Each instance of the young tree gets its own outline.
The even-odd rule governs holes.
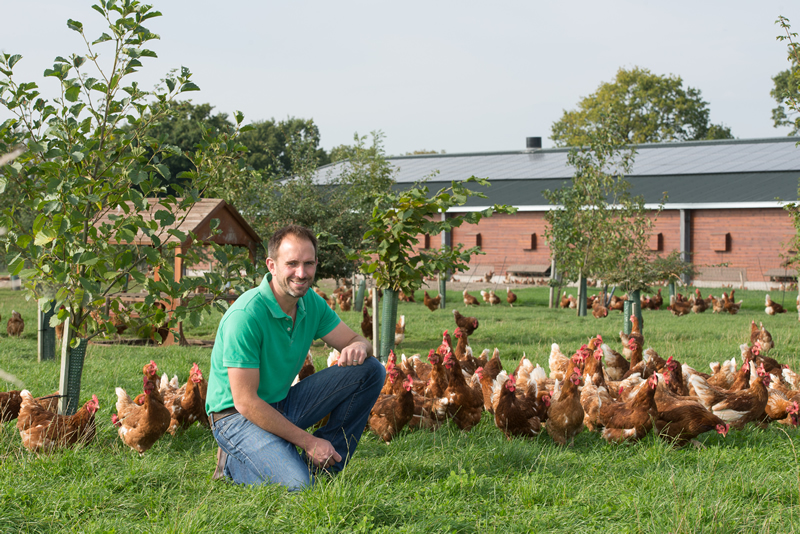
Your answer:
[[[591,133],[603,127],[604,117],[614,114],[618,117],[620,132],[627,143],[637,144],[664,141],[680,141],[710,139],[728,139],[732,136],[729,128],[719,125],[710,124],[708,103],[702,100],[700,90],[690,87],[684,89],[682,78],[673,75],[664,76],[651,73],[648,69],[636,67],[630,70],[620,68],[613,82],[601,84],[597,91],[580,101],[577,110],[564,111],[562,118],[553,124],[551,138],[557,146],[586,146],[592,142]]]
[[[788,60],[791,68],[782,71],[772,78],[774,85],[770,92],[778,106],[772,110],[772,115],[775,129],[786,125],[791,128],[788,136],[796,136],[800,130],[800,89],[800,48],[795,41],[797,33],[793,33],[788,19],[781,16],[776,22],[784,31],[786,35],[779,35],[778,40],[786,42],[788,46]]]
[[[784,33],[776,38],[788,44],[788,60],[791,66],[789,71],[791,81],[788,86],[794,87],[794,91],[787,89],[782,95],[783,101],[789,109],[791,113],[800,114],[800,100],[796,90],[800,83],[800,70],[798,66],[800,62],[800,43],[797,42],[798,34],[791,31],[790,21],[786,17],[780,16],[776,22],[782,29]],[[792,251],[786,254],[786,264],[791,265],[798,269],[798,276],[800,277],[800,243],[800,202],[791,202],[784,207],[791,215],[796,232],[792,238],[790,244]],[[800,283],[798,287],[799,294],[798,298],[800,303]],[[800,121],[800,117],[795,119],[795,124]],[[800,199],[800,186],[797,193]],[[800,305],[797,310],[800,314]]]
[[[378,287],[384,290],[384,300],[381,324],[381,344],[380,355],[384,360],[394,345],[394,332],[400,291],[410,295],[420,288],[424,278],[442,272],[467,270],[470,256],[483,253],[476,247],[464,250],[461,243],[452,248],[432,249],[414,249],[419,243],[419,235],[436,235],[460,226],[464,223],[476,224],[484,217],[488,217],[495,213],[514,213],[517,209],[503,205],[495,205],[482,211],[465,213],[439,220],[441,214],[453,207],[464,205],[470,197],[487,198],[483,193],[471,191],[465,184],[471,182],[486,187],[490,186],[489,180],[472,177],[462,182],[452,182],[450,187],[441,189],[431,197],[427,186],[417,185],[409,189],[381,195],[376,201],[360,251],[350,256],[361,261],[360,269],[363,273],[371,275]]]
[[[624,177],[632,167],[635,151],[625,145],[624,131],[614,117],[603,117],[604,127],[593,132],[587,147],[572,150],[567,158],[575,170],[572,183],[556,191],[547,191],[544,196],[556,207],[545,214],[548,222],[545,234],[558,269],[566,281],[578,281],[580,285],[578,314],[586,315],[586,279],[590,277],[600,279],[607,285],[616,284],[629,294],[648,288],[653,282],[668,278],[673,271],[683,272],[686,267],[680,260],[677,251],[662,259],[651,252],[648,244],[655,218],[648,216],[643,197],[632,197],[629,191],[630,185]]]
[[[646,221],[644,217],[635,217],[643,214],[643,200],[632,198],[629,192],[630,185],[623,177],[632,167],[635,151],[625,145],[623,136],[614,129],[612,121],[606,120],[607,127],[591,133],[589,146],[571,151],[567,160],[575,169],[571,184],[555,191],[546,191],[543,196],[556,207],[546,213],[547,224],[545,235],[558,271],[565,282],[580,282],[578,314],[586,315],[586,278],[591,277],[600,278],[611,263],[619,259],[620,247],[628,251],[633,243],[632,235],[639,231],[638,226],[632,233],[627,225],[628,220]]]
[[[54,66],[43,73],[58,82],[61,94],[51,101],[42,97],[35,82],[17,82],[13,71],[21,55],[0,55],[0,103],[14,116],[0,125],[0,154],[21,143],[29,150],[2,170],[0,192],[13,191],[16,199],[0,213],[0,226],[7,229],[0,242],[7,256],[10,273],[21,275],[26,292],[44,307],[53,303],[58,312],[52,323],[70,321],[65,337],[84,336],[63,347],[62,393],[69,395],[60,410],[70,413],[77,407],[80,380],[65,382],[65,370],[69,368],[72,349],[98,334],[115,332],[110,315],[123,313],[123,304],[117,293],[129,275],[147,295],[143,302],[134,305],[134,312],[151,325],[173,325],[182,320],[197,324],[211,301],[224,310],[226,301],[216,300],[231,282],[238,290],[251,283],[240,274],[252,264],[229,246],[206,244],[221,264],[216,272],[175,282],[172,262],[174,254],[182,254],[186,263],[200,261],[197,253],[181,249],[192,240],[203,240],[178,228],[208,186],[239,168],[237,162],[244,149],[236,140],[237,131],[211,136],[206,130],[200,143],[189,153],[152,136],[154,125],[169,118],[175,98],[183,92],[197,90],[186,67],[164,81],[166,87],[147,92],[128,78],[156,53],[145,47],[157,37],[143,25],[161,13],[138,1],[101,0],[92,7],[106,20],[108,32],[90,40],[79,21],[69,19],[66,25],[80,35],[87,50],[82,54],[56,57]],[[182,184],[172,183],[176,195],[168,194],[166,186],[172,175],[163,161],[169,156],[186,156],[192,165],[179,176]],[[136,246],[137,235],[151,239],[153,247]],[[209,291],[210,301],[203,294],[188,299],[201,285]],[[147,270],[158,273],[160,280],[145,275]],[[30,225],[25,221],[28,214],[36,215]],[[167,314],[175,301],[184,303]],[[154,209],[150,197],[160,197]],[[236,123],[241,124],[243,117],[237,112]]]

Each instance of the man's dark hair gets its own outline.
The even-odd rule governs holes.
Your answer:
[[[317,239],[312,231],[302,226],[292,224],[278,229],[270,238],[268,244],[268,256],[274,260],[277,260],[277,256],[278,250],[283,240],[288,236],[292,236],[298,239],[304,239],[310,241],[314,248],[315,258],[317,253]]]

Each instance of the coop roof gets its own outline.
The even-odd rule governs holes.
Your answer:
[[[636,151],[632,172],[626,176],[633,195],[642,195],[649,206],[658,205],[666,195],[666,208],[732,207],[775,207],[797,198],[798,182],[800,175],[800,148],[796,147],[799,137],[779,138],[659,143],[633,145]],[[471,198],[463,210],[472,210],[496,203],[512,205],[524,210],[537,211],[552,208],[543,195],[543,191],[559,189],[570,181],[575,169],[568,165],[569,147],[505,152],[401,156],[386,158],[396,171],[397,188],[401,189],[429,177],[428,186],[432,191],[471,176],[489,178],[491,188],[470,187],[486,193],[487,199]],[[346,161],[320,168],[316,177],[320,183],[329,183],[346,169]]]
[[[244,219],[235,208],[221,199],[201,199],[188,210],[179,210],[174,213],[176,220],[174,224],[165,227],[161,238],[163,242],[177,242],[178,238],[166,232],[171,229],[176,229],[182,232],[192,232],[202,240],[206,240],[211,234],[211,228],[210,224],[213,219],[218,219],[220,233],[211,239],[216,243],[250,247],[261,242],[261,238]],[[156,219],[156,213],[161,210],[173,211],[161,204],[159,199],[146,199],[149,204],[149,211],[141,213],[146,221]],[[112,223],[111,215],[124,215],[124,210],[119,206],[104,213],[94,224]],[[139,231],[133,243],[137,245],[152,245],[152,239]],[[128,206],[133,210],[133,203],[127,202]]]

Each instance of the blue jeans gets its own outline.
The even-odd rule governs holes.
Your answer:
[[[329,423],[313,432],[315,436],[329,441],[343,459],[327,469],[332,472],[341,471],[353,455],[366,424],[371,410],[382,388],[385,377],[385,368],[377,359],[369,357],[361,366],[330,367],[313,374],[290,388],[286,398],[271,405],[293,424],[303,429],[309,428],[330,413]],[[295,445],[262,429],[238,413],[221,419],[212,425],[213,434],[220,447],[228,454],[224,474],[236,483],[248,485],[270,483],[282,484],[291,490],[301,490],[313,484],[315,468],[298,451]]]

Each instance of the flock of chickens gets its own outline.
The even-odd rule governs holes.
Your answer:
[[[692,313],[703,313],[709,309],[714,313],[728,313],[732,315],[737,315],[743,300],[735,301],[735,289],[731,289],[730,295],[724,291],[719,299],[710,294],[703,299],[700,289],[695,289],[694,294],[686,297],[680,293],[670,297],[670,302],[666,309],[676,316],[683,316]],[[599,318],[607,317],[610,310],[623,311],[627,295],[621,297],[613,296],[608,302],[604,292],[587,297],[587,309],[591,309],[594,317]],[[664,301],[659,288],[657,294],[650,296],[640,296],[641,310],[660,310]],[[768,293],[765,297],[765,312],[769,315],[781,314],[787,311],[783,306],[771,300]],[[577,300],[572,294],[568,295],[564,290],[560,302],[560,308],[577,308]],[[800,297],[798,297],[798,311],[800,311]]]
[[[800,378],[790,368],[767,355],[774,345],[770,332],[752,322],[749,343],[740,345],[741,367],[735,360],[710,363],[712,374],[699,372],[671,356],[666,360],[647,347],[635,316],[631,335],[620,334],[622,353],[617,352],[596,335],[568,358],[554,342],[549,358],[549,373],[523,356],[513,372],[504,370],[496,348],[490,358],[488,348],[476,359],[466,339],[478,326],[477,318],[463,317],[456,310],[456,347],[445,330],[440,347],[430,350],[426,363],[418,354],[398,361],[393,352],[388,359],[386,384],[370,415],[369,428],[388,444],[404,427],[436,429],[450,419],[463,431],[468,431],[480,422],[484,411],[492,414],[495,424],[509,440],[515,436],[532,438],[545,431],[558,445],[572,445],[575,436],[583,430],[598,431],[605,440],[616,443],[639,441],[651,431],[679,448],[691,442],[700,447],[695,437],[713,430],[725,437],[731,427],[739,429],[748,423],[764,426],[773,421],[796,426],[800,420]]]
[[[515,436],[533,438],[544,431],[559,445],[571,444],[581,430],[597,431],[609,442],[637,441],[652,431],[677,446],[685,445],[704,432],[715,431],[725,436],[731,427],[741,428],[748,423],[764,426],[773,420],[796,426],[800,420],[800,378],[787,366],[768,356],[775,343],[767,329],[752,322],[749,343],[740,345],[741,366],[735,359],[710,363],[711,374],[698,371],[670,357],[665,360],[645,344],[636,316],[632,317],[633,329],[629,336],[620,332],[621,353],[608,346],[598,334],[567,357],[557,343],[552,344],[549,359],[549,373],[523,356],[513,371],[504,370],[496,347],[491,355],[487,348],[476,358],[467,340],[479,328],[479,320],[454,311],[456,344],[445,330],[440,346],[430,350],[426,361],[419,355],[397,358],[393,351],[386,364],[387,374],[382,393],[371,411],[368,428],[388,444],[403,428],[435,430],[451,419],[460,430],[470,431],[488,411],[508,440]],[[158,376],[158,366],[152,361],[143,367],[143,391],[132,400],[124,389],[116,387],[117,401],[112,420],[123,443],[143,455],[164,433],[174,434],[197,421],[208,427],[205,405],[207,382],[195,362],[186,383],[180,386],[177,377]],[[58,393],[35,399],[28,390],[0,392],[0,423],[15,419],[24,446],[33,451],[45,451],[91,441],[95,434],[95,415],[100,405],[95,394],[73,416],[56,415]],[[708,310],[736,314],[739,304],[730,296],[702,298],[699,289],[688,300],[678,294],[667,308],[677,315]],[[14,311],[8,325],[9,335],[20,335],[25,324]],[[365,336],[372,338],[372,320],[365,305],[361,327]],[[395,345],[402,343],[405,333],[405,316],[401,316],[396,326]],[[642,308],[660,309],[660,291],[656,296],[643,298]],[[296,382],[315,372],[310,352]],[[765,307],[767,314],[782,313],[786,310],[766,296]],[[352,290],[341,289],[335,297],[340,306],[352,301]],[[431,298],[425,291],[423,303],[433,311],[439,307],[439,297]],[[498,299],[493,291],[480,292],[488,304]],[[477,299],[464,290],[465,305],[478,305]],[[517,296],[508,288],[507,302],[512,305]],[[564,295],[561,306],[569,307],[574,300]],[[589,297],[595,309],[604,296]],[[333,350],[327,364],[331,366],[339,355]],[[611,310],[619,305],[612,298]]]
[[[494,289],[487,290],[481,290],[480,293],[484,302],[492,306],[501,303],[501,299],[496,295]],[[423,296],[423,304],[432,311],[439,309],[441,301],[441,295],[431,298],[425,290]],[[463,299],[465,306],[479,306],[480,302],[477,298],[469,293],[465,288],[462,293]],[[511,307],[517,301],[517,295],[507,286],[507,292],[506,301]],[[413,302],[413,298],[409,302]]]
[[[132,399],[123,388],[116,388],[117,399],[116,406],[117,413],[112,415],[111,420],[123,442],[132,449],[143,455],[165,432],[175,435],[178,430],[184,430],[196,422],[208,427],[208,420],[205,411],[207,384],[198,365],[193,363],[187,382],[181,386],[176,375],[170,381],[166,373],[159,378],[157,364],[152,360],[143,367],[143,392]],[[0,423],[16,419],[23,446],[34,452],[44,452],[77,444],[92,442],[96,432],[95,415],[99,408],[99,402],[96,394],[71,416],[60,415],[56,413],[59,394],[36,398],[27,390],[0,392]]]
[[[332,310],[340,309],[346,312],[352,310],[353,288],[345,284],[336,288],[330,297],[323,291],[316,287],[314,289],[316,293],[324,299]],[[423,299],[423,304],[433,312],[440,308],[441,296],[432,297],[424,290]],[[483,302],[493,306],[501,303],[501,298],[496,295],[494,289],[480,291]],[[464,289],[462,293],[465,306],[479,306],[481,301]],[[512,306],[517,301],[517,295],[507,286],[506,302]],[[413,293],[407,294],[401,291],[398,299],[403,302],[416,303]],[[372,307],[372,288],[364,298],[364,308]],[[378,289],[378,295],[382,297],[382,291]]]
[[[140,337],[149,337],[155,341],[155,333],[159,334],[161,340],[165,340],[169,332],[168,322],[158,325],[151,325],[145,320],[139,320],[138,315],[127,308],[123,303],[118,303],[118,313],[112,309],[108,311],[111,331],[115,331],[118,338],[124,332],[132,325]],[[21,337],[25,326],[24,320],[19,312],[12,310],[11,315],[7,322],[7,332],[9,336]],[[102,328],[105,322],[102,317],[99,310],[91,310],[90,317]],[[63,322],[55,326],[55,337],[61,341],[66,323]],[[165,304],[158,302],[155,307],[165,310]]]

